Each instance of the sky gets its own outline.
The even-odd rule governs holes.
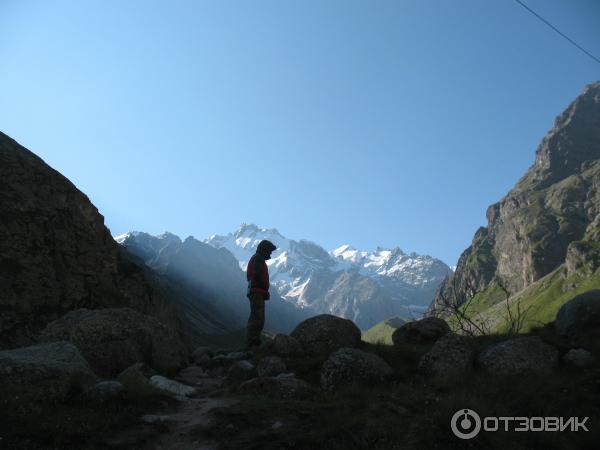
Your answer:
[[[396,0],[119,1],[0,0],[0,130],[24,145],[72,181],[98,208],[114,236],[133,229],[157,234],[166,230],[200,239],[233,231],[243,222],[276,228],[289,238],[311,240],[329,249],[348,243],[360,249],[400,246],[403,250],[436,256],[452,266],[469,243],[478,227],[486,224],[485,208],[502,198],[533,162],[536,147],[557,116],[589,83],[600,80],[600,65],[576,49],[513,0]],[[593,0],[522,0],[590,52],[600,57],[600,2]]]

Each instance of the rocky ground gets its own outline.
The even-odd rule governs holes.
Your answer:
[[[459,409],[470,408],[486,416],[588,416],[588,432],[535,433],[487,432],[468,442],[467,448],[593,448],[600,438],[600,379],[598,317],[594,316],[600,297],[587,298],[584,309],[578,303],[564,306],[554,324],[525,335],[465,336],[455,335],[441,319],[428,318],[400,326],[393,335],[394,346],[361,342],[359,331],[351,321],[327,315],[316,316],[302,323],[289,335],[276,335],[252,351],[198,347],[187,365],[172,373],[158,372],[146,362],[137,362],[123,368],[112,365],[98,365],[98,361],[120,361],[118,347],[108,345],[104,348],[115,356],[89,363],[71,341],[56,341],[0,352],[0,448],[13,449],[257,449],[465,448],[466,441],[458,440],[450,431],[450,418]],[[87,356],[99,353],[91,344],[85,347]]]

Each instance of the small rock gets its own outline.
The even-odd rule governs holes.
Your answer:
[[[193,395],[196,391],[195,387],[188,386],[178,382],[159,375],[155,375],[150,378],[150,384],[154,387],[168,392],[175,395],[182,396],[188,396]]]
[[[192,360],[197,364],[201,366],[209,362],[213,355],[213,353],[211,349],[207,347],[198,347],[192,354]]]
[[[595,359],[592,354],[588,351],[584,349],[570,349],[563,357],[563,362],[568,365],[580,368],[586,368],[594,365]]]
[[[158,424],[162,425],[163,424],[167,424],[173,422],[174,422],[174,420],[171,416],[167,415],[158,415],[148,414],[141,417],[141,421],[145,423],[153,425]]]
[[[256,372],[255,366],[250,362],[246,360],[242,360],[236,362],[232,364],[227,373],[227,382],[231,384],[237,384],[245,381],[250,379],[254,377]]]
[[[101,381],[84,393],[85,397],[91,400],[101,402],[105,402],[120,398],[124,389],[123,385],[117,381]]]
[[[282,427],[283,425],[284,424],[280,421],[275,421],[271,427],[274,430],[276,430]]]
[[[285,372],[286,368],[286,364],[280,357],[276,356],[268,356],[261,359],[258,363],[257,368],[257,372],[259,377],[270,376],[274,376],[279,374]]]
[[[175,378],[176,380],[189,385],[194,385],[200,383],[202,379],[206,378],[207,374],[201,367],[195,366],[189,366],[179,372]]]

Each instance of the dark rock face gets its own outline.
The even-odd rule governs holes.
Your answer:
[[[67,342],[53,342],[53,343],[38,345],[10,350],[0,351],[0,381],[1,385],[14,384],[23,384],[41,386],[45,387],[45,398],[52,400],[63,400],[75,389],[82,391],[94,385],[97,379],[87,362],[75,346]]]
[[[61,318],[48,324],[41,334],[41,340],[47,342],[68,340],[77,346],[99,375],[109,377],[117,374],[136,362],[145,362],[161,373],[173,373],[187,362],[187,353],[176,334],[152,317],[140,313],[130,308],[113,308],[96,310],[81,309],[69,312]]]
[[[359,329],[352,321],[331,315],[324,314],[313,317],[302,322],[292,331],[291,336],[299,342],[302,348],[303,352],[313,354],[328,354],[343,347],[355,347],[361,342],[361,333]]]
[[[555,328],[558,334],[568,336],[574,336],[580,333],[585,333],[592,329],[600,330],[600,290],[592,290],[577,296],[563,305],[562,305],[557,314],[555,322]]]
[[[370,385],[383,382],[392,374],[392,369],[384,360],[377,355],[352,348],[343,348],[330,355],[323,365],[320,379],[321,389],[328,391],[333,391],[343,386],[353,384],[366,384]]]
[[[559,353],[555,347],[545,343],[537,336],[531,337],[524,337],[512,339],[496,344],[491,345],[480,354],[478,358],[478,364],[487,372],[497,375],[514,375],[549,372],[558,365]]]
[[[158,290],[151,274],[115,243],[100,214],[87,197],[62,175],[48,166],[38,157],[4,134],[0,133],[0,292],[0,348],[17,347],[35,342],[35,334],[47,324],[71,310],[81,308],[100,308],[128,306],[155,317],[169,328],[177,329],[179,323],[175,309]]]
[[[432,344],[451,330],[445,320],[435,317],[426,317],[420,320],[406,323],[394,331],[392,338],[394,345],[409,344]]]
[[[600,83],[594,83],[585,89],[556,120],[554,126],[543,139],[537,150],[534,164],[512,190],[499,202],[489,207],[486,214],[488,225],[478,230],[470,247],[464,251],[459,260],[456,271],[440,286],[430,310],[430,314],[444,314],[444,303],[461,304],[478,292],[488,287],[493,280],[497,280],[513,295],[565,263],[570,271],[583,269],[590,274],[600,265],[600,250],[597,244],[600,233]]]

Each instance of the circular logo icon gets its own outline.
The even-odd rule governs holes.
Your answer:
[[[470,439],[476,436],[479,432],[481,428],[481,420],[479,415],[474,411],[470,409],[461,409],[454,414],[451,420],[451,427],[454,434],[461,439]]]

